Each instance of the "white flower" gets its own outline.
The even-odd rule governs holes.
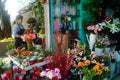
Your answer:
[[[82,59],[82,60],[86,60],[86,57],[85,57],[83,58]]]
[[[50,71],[49,70],[46,74],[46,78],[47,77],[50,79],[54,78],[53,77],[53,73]]]
[[[42,71],[40,74],[41,78],[42,77],[46,76],[46,71]]]
[[[117,17],[115,20],[114,18],[112,22],[111,20],[100,23],[100,25],[110,29],[110,32],[115,33],[120,31],[120,21]]]

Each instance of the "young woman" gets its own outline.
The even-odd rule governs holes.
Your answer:
[[[25,41],[23,40],[24,38],[25,29],[22,25],[23,17],[24,16],[18,15],[16,17],[15,25],[14,23],[13,30],[13,36],[15,39],[15,46],[16,50],[17,48],[23,46],[21,45],[26,45]]]

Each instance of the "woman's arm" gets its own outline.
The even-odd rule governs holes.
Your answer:
[[[19,26],[15,24],[13,27],[13,34],[14,38],[20,38],[22,37],[18,34],[19,30]]]

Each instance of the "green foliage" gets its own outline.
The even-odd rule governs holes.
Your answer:
[[[92,80],[95,75],[96,71],[94,68],[89,69],[84,67],[83,66],[83,70],[82,70],[86,78],[86,80]]]
[[[50,49],[46,49],[44,52],[44,56],[48,57],[46,56],[51,55],[52,55],[52,51]]]
[[[5,67],[5,63],[1,58],[0,61],[0,74],[1,74],[7,70],[10,68]]]
[[[6,47],[7,51],[12,51],[10,50],[14,49],[14,42],[10,42]]]
[[[36,17],[40,17],[41,20],[39,21],[44,24],[44,10],[43,6],[40,1],[41,0],[36,0],[35,3],[32,8],[32,11],[35,16]]]
[[[97,16],[96,18],[95,13],[98,9],[98,7],[99,9],[102,2],[102,0],[83,0],[82,8],[83,10],[83,24],[85,32],[87,33],[87,31],[86,27],[91,24],[96,22],[97,20]]]

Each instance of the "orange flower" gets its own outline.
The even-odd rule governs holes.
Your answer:
[[[96,65],[100,66],[102,65],[98,62],[96,62]]]
[[[102,74],[102,70],[97,70],[97,73],[95,74],[100,75]]]
[[[22,51],[21,55],[22,53],[24,56],[25,52],[26,51]]]
[[[99,65],[96,65],[95,64],[94,69],[99,70],[100,68],[100,66]]]
[[[30,51],[28,50],[24,53],[26,53],[26,55],[30,55]]]
[[[21,53],[24,55],[30,55],[30,51],[28,50],[24,51]]]
[[[89,60],[85,60],[84,63],[85,65],[89,65],[90,63],[90,61]]]
[[[82,62],[78,62],[78,67],[83,67],[84,65],[84,63]]]
[[[17,47],[16,52],[18,55],[21,49],[19,48],[18,49]]]

